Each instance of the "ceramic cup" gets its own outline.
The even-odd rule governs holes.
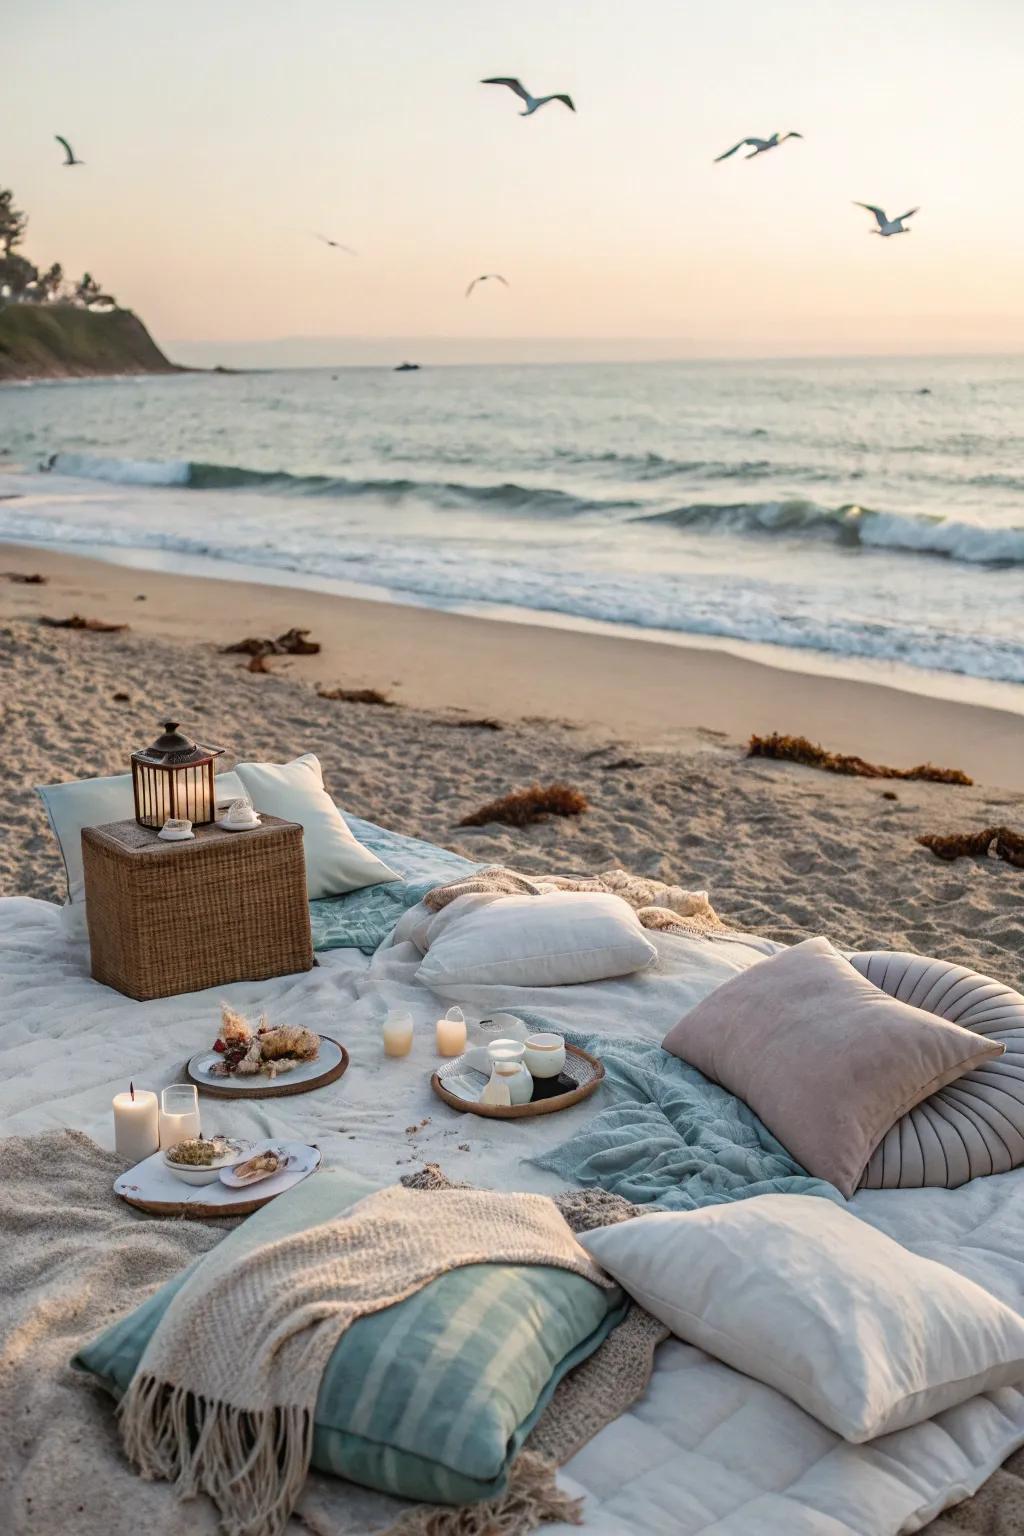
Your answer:
[[[566,1058],[564,1038],[554,1033],[543,1032],[528,1036],[524,1049],[524,1062],[532,1077],[541,1079],[555,1077],[563,1070]]]
[[[488,1042],[487,1050],[492,1063],[499,1061],[524,1062],[526,1047],[521,1041],[511,1038],[501,1038]]]

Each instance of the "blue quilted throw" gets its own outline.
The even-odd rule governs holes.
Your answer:
[[[345,820],[356,838],[403,877],[400,881],[379,884],[340,896],[314,900],[309,903],[314,947],[315,951],[351,946],[371,955],[392,931],[405,910],[416,904],[432,889],[483,867],[435,845],[348,815]]]
[[[574,1137],[530,1161],[586,1187],[599,1186],[640,1204],[681,1211],[767,1193],[815,1194],[846,1204],[834,1186],[806,1174],[745,1104],[655,1043],[631,1039],[567,1034],[566,1038],[601,1058],[607,1072],[603,1092],[613,1099],[611,1106],[591,1118]],[[529,1019],[533,1028],[545,1027],[539,1019]]]

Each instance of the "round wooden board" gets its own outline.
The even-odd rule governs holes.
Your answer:
[[[193,1075],[191,1071],[191,1061],[185,1065],[186,1079],[195,1084],[200,1094],[229,1100],[258,1099],[297,1095],[313,1091],[334,1082],[344,1074],[350,1064],[350,1056],[346,1047],[330,1037],[320,1036],[337,1047],[341,1054],[338,1062],[319,1076],[290,1084],[286,1076],[258,1087],[230,1088],[213,1085]]]
[[[599,1059],[578,1047],[566,1044],[567,1070],[569,1057],[579,1058],[574,1065],[577,1072],[586,1074],[576,1089],[556,1096],[517,1106],[498,1106],[484,1105],[464,1099],[448,1091],[444,1086],[440,1073],[448,1075],[457,1073],[461,1058],[455,1058],[431,1076],[431,1085],[435,1093],[446,1103],[457,1110],[489,1118],[509,1120],[528,1118],[559,1112],[583,1101],[594,1093],[605,1076],[605,1069]]]

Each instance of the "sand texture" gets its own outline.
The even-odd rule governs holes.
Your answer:
[[[0,893],[63,899],[62,866],[33,784],[127,770],[130,750],[153,739],[165,717],[179,719],[196,737],[226,746],[224,766],[239,758],[285,759],[307,750],[319,754],[330,791],[345,809],[476,857],[536,872],[624,868],[708,891],[726,923],[788,942],[822,932],[848,948],[906,948],[970,964],[1019,987],[1024,953],[1024,872],[989,857],[945,864],[914,842],[917,835],[1008,824],[1024,831],[1024,795],[1020,791],[851,779],[787,764],[747,760],[740,738],[706,728],[695,706],[678,707],[670,729],[642,735],[635,729],[638,707],[622,723],[610,717],[620,683],[610,680],[604,718],[580,725],[579,702],[557,641],[593,646],[588,689],[600,682],[602,639],[319,597],[312,631],[325,650],[313,658],[273,657],[270,675],[251,674],[243,657],[219,655],[217,643],[310,622],[309,594],[129,571],[38,551],[4,551],[0,567],[31,570],[55,560],[50,585],[34,587],[0,581]],[[582,789],[591,806],[581,817],[525,828],[458,828],[460,819],[494,797],[530,783],[560,779]],[[825,744],[905,764],[914,761],[918,740],[878,741],[878,717],[906,695],[850,684],[873,727],[861,733],[851,717],[840,740],[820,730]],[[451,634],[447,673],[430,675],[425,709],[413,706],[435,622],[475,625],[486,633],[486,658]],[[1014,717],[926,700],[946,713],[944,766],[967,766],[959,749],[981,730],[976,716],[994,715],[1007,740],[1017,728]],[[38,615],[76,612],[131,623],[125,634],[95,634],[45,628]],[[318,686],[379,687],[403,702],[395,708],[323,700]],[[352,608],[377,617],[367,655],[352,649]],[[535,708],[529,708],[529,671],[545,643],[552,647],[552,675],[538,678]],[[669,647],[615,641],[638,656],[619,665],[636,668]],[[413,616],[386,650],[380,615]],[[677,652],[693,675],[715,653]],[[459,727],[480,713],[503,724],[501,730]],[[807,728],[807,722],[775,715],[778,729]],[[796,676],[762,668],[767,685]],[[432,633],[420,644],[415,621],[425,617]],[[260,605],[269,590],[274,612]]]

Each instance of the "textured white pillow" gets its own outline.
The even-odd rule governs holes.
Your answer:
[[[286,764],[239,763],[234,770],[257,811],[298,823],[303,827],[308,897],[314,899],[348,892],[401,878],[376,856],[357,841],[324,786],[320,762],[314,754],[306,754]]]
[[[417,931],[416,943],[427,946],[427,954],[417,972],[417,979],[436,991],[460,984],[531,986],[568,985],[624,975],[646,968],[657,960],[657,952],[644,933],[635,912],[619,897],[602,893],[554,892],[542,895],[501,897],[468,895],[458,898]]]
[[[131,773],[35,787],[45,807],[65,865],[69,903],[85,905],[81,833],[85,827],[98,826],[134,818],[135,810]],[[239,797],[244,792],[240,781],[233,772],[216,775],[215,784],[217,802]]]
[[[1024,1381],[1024,1319],[984,1289],[944,1265],[916,1255],[829,1200],[812,1196],[766,1195],[689,1212],[659,1212],[581,1235],[579,1240],[624,1289],[683,1340],[781,1392],[849,1442],[860,1443],[920,1422],[981,1393]]]

